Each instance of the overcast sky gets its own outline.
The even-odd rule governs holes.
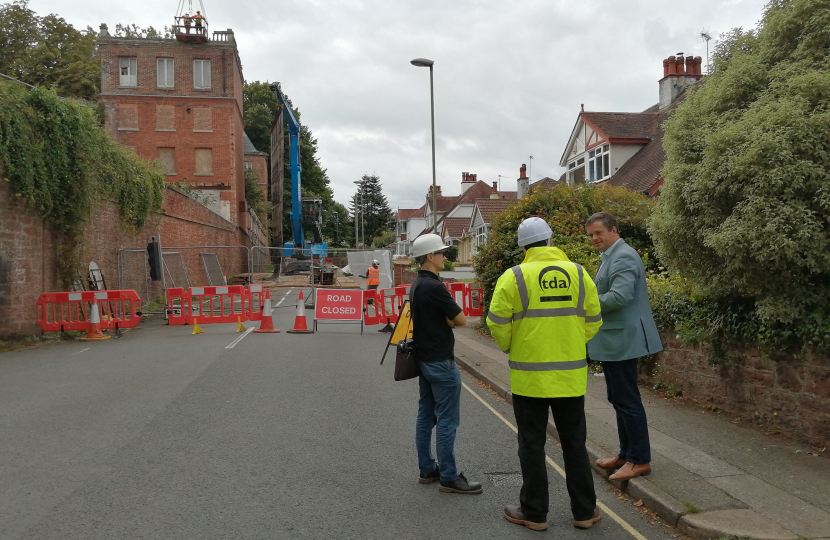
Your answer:
[[[706,58],[706,45],[696,35],[707,26],[714,38],[733,27],[753,28],[761,16],[765,0],[701,0],[678,2],[655,0],[515,0],[507,1],[485,0],[360,0],[338,1],[316,0],[151,0],[115,2],[111,0],[30,0],[29,7],[41,16],[55,12],[77,27],[135,23],[142,27],[171,25],[180,5],[206,14],[211,30],[234,29],[246,81],[279,81],[318,140],[318,155],[331,180],[335,199],[347,205],[355,187],[352,183],[366,173],[377,173],[393,209],[420,207],[431,181],[429,70],[409,65],[414,57],[434,59],[434,77],[437,181],[445,195],[459,194],[462,170],[478,174],[478,179],[493,182],[502,174],[502,189],[515,191],[520,164],[529,163],[533,180],[561,175],[559,160],[583,102],[587,111],[641,112],[657,102],[663,59],[678,52]]]

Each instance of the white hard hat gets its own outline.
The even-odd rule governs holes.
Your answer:
[[[415,239],[412,245],[411,254],[414,257],[419,257],[425,255],[442,251],[447,248],[440,236],[436,234],[425,234]]]
[[[372,262],[373,265],[378,265],[379,263],[377,259],[374,259]]]
[[[524,220],[518,227],[518,245],[521,247],[537,242],[551,238],[552,234],[552,230],[546,221],[538,217],[531,217]]]

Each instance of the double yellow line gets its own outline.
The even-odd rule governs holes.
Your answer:
[[[620,525],[621,527],[638,540],[648,540],[627,522],[603,503],[597,500],[597,506],[608,516]],[[462,382],[463,387],[468,391],[498,418],[508,426],[513,432],[518,433],[517,428],[501,414],[497,411],[482,398],[471,389],[467,384]],[[548,456],[546,455],[547,463],[565,479],[565,471]]]

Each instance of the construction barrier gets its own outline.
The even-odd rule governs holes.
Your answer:
[[[446,285],[448,290],[458,305],[462,307],[462,311],[465,316],[469,315],[469,299],[467,295],[467,283],[457,283],[447,283]]]
[[[466,283],[466,296],[468,299],[469,311],[468,316],[483,316],[483,289],[479,283]]]
[[[265,294],[263,285],[254,284],[248,286],[246,300],[246,305],[245,309],[248,315],[248,320],[255,321],[262,321]]]
[[[396,287],[379,290],[379,302],[380,322],[393,324],[397,322],[400,309],[402,306],[403,290],[398,291]]]
[[[93,300],[97,300],[99,305],[100,326],[102,330],[109,329],[132,328],[137,326],[141,317],[141,302],[135,290],[113,290],[109,291],[57,292],[41,294],[36,304],[37,321],[42,330],[47,332],[54,331],[76,330],[87,331],[91,328],[90,313],[90,305]]]
[[[188,324],[187,319],[187,314],[190,310],[189,305],[189,297],[184,288],[167,288],[167,306],[166,311],[169,325],[181,325]]]
[[[248,320],[248,313],[246,309],[246,291],[243,285],[235,285],[231,286],[205,287],[192,287],[186,292],[185,303],[189,309],[183,310],[185,317],[185,324],[192,324],[197,317],[199,324],[230,323],[235,323]]]
[[[363,303],[364,325],[375,325],[381,323],[381,313],[377,294],[377,290],[370,289],[368,290],[363,290]]]

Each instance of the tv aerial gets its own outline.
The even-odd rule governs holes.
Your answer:
[[[709,46],[709,42],[712,38],[709,26],[700,29],[697,33],[697,43],[705,42],[706,44],[707,75],[711,74],[710,67]]]

